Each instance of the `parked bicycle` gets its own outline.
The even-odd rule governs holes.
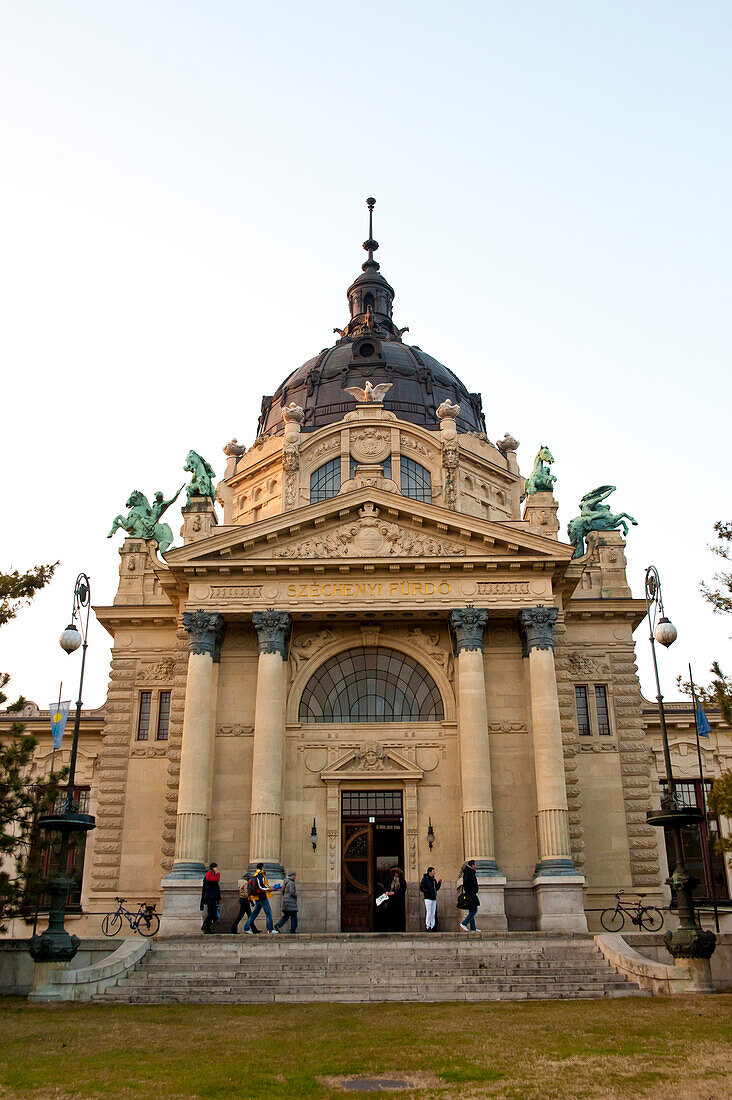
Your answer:
[[[664,918],[660,910],[653,906],[647,906],[643,904],[644,894],[638,894],[636,899],[630,901],[624,905],[621,899],[625,891],[621,891],[615,894],[616,904],[614,908],[608,908],[603,911],[600,918],[603,928],[609,932],[620,932],[624,926],[626,914],[630,919],[630,921],[641,929],[654,932],[662,929]]]
[[[155,910],[156,904],[140,903],[136,913],[124,908],[125,898],[114,898],[118,905],[116,912],[105,915],[101,926],[103,934],[110,937],[115,936],[122,927],[123,916],[128,922],[132,931],[137,932],[144,937],[151,937],[158,931],[160,924],[160,919]]]

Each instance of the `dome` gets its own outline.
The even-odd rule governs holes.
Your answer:
[[[347,292],[352,317],[344,329],[334,329],[340,338],[334,346],[324,349],[285,379],[273,395],[263,397],[257,435],[276,435],[285,432],[281,409],[293,402],[305,411],[303,430],[310,431],[340,420],[355,407],[353,399],[343,391],[345,387],[364,386],[367,379],[374,385],[384,382],[392,383],[383,405],[400,419],[429,428],[437,427],[436,408],[447,399],[459,403],[461,410],[457,422],[459,430],[485,432],[481,395],[469,392],[452,371],[416,346],[407,345],[402,338],[407,328],[397,329],[392,320],[394,290],[380,272],[372,253],[379,247],[372,234],[373,199],[369,199],[369,237],[363,246],[369,257],[362,267],[363,273],[352,283]]]

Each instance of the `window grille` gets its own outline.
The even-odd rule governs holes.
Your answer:
[[[401,470],[401,488],[402,494],[413,499],[429,503],[432,499],[431,478],[430,472],[412,459],[402,455],[400,464]]]
[[[598,732],[600,736],[610,736],[610,726],[606,687],[603,685],[595,685],[595,696],[598,726]]]
[[[341,458],[337,457],[324,464],[311,474],[310,485],[310,503],[319,502],[336,496],[340,490],[341,484]]]
[[[589,736],[591,732],[590,726],[588,702],[587,686],[575,686],[578,727],[580,736]]]
[[[149,691],[143,691],[140,695],[139,716],[138,720],[137,739],[141,741],[150,739],[149,738],[152,693]]]
[[[346,722],[441,721],[444,717],[444,708],[439,689],[427,671],[406,655],[384,647],[364,647],[351,649],[330,658],[313,674],[302,695],[299,708],[299,721],[322,723]]]
[[[156,739],[159,741],[168,739],[169,724],[171,695],[171,691],[161,691],[159,697],[159,702]]]
[[[342,818],[389,817],[402,815],[402,792],[398,790],[388,791],[342,791]]]

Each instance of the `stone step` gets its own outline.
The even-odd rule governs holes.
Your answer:
[[[643,995],[637,987],[615,972],[600,953],[591,937],[514,934],[503,936],[428,935],[354,936],[326,934],[317,936],[180,938],[154,941],[136,969],[95,1000],[134,1003],[243,1003],[409,1001],[464,1001],[602,997]]]

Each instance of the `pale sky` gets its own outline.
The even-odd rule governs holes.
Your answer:
[[[347,320],[346,287],[360,271],[368,194],[376,195],[375,228],[382,271],[396,289],[395,321],[411,327],[408,339],[443,362],[483,397],[489,438],[514,433],[524,474],[542,442],[552,449],[563,530],[587,490],[609,481],[618,487],[609,504],[639,519],[628,540],[629,577],[639,597],[646,564],[656,563],[680,640],[661,659],[664,693],[674,698],[676,677],[691,659],[700,680],[715,657],[730,670],[732,619],[714,616],[697,591],[717,565],[708,548],[716,518],[730,519],[730,257],[732,5],[720,2],[380,2],[370,4],[67,0],[0,2],[0,253],[3,507],[2,570],[62,559],[56,579],[0,636],[0,668],[13,673],[12,689],[47,707],[64,679],[64,696],[75,700],[79,658],[64,655],[56,642],[69,617],[74,577],[82,568],[91,575],[95,603],[111,603],[118,580],[120,534],[107,541],[107,530],[132,489],[172,491],[183,481],[183,456],[194,447],[223,475],[222,445],[233,436],[248,446],[254,439],[261,395],[333,340],[332,329]],[[110,640],[96,623],[90,636],[85,706],[99,706],[105,698]],[[644,691],[653,696],[645,625],[636,633]],[[180,514],[166,516],[178,535]]]

